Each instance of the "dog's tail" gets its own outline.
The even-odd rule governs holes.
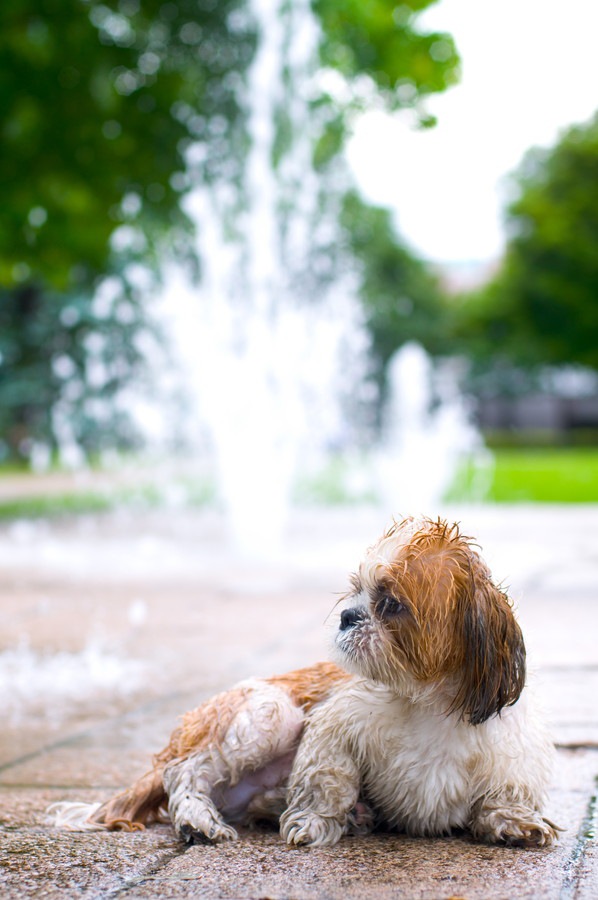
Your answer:
[[[156,767],[137,780],[132,786],[103,803],[60,802],[51,805],[47,811],[56,827],[73,831],[132,831],[143,830],[146,824],[158,821],[168,821],[165,808],[166,796],[162,781],[163,767]]]

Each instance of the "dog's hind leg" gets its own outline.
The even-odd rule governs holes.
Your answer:
[[[207,842],[222,842],[235,839],[237,835],[236,831],[225,822],[212,799],[213,786],[221,776],[218,765],[209,751],[175,761],[168,766],[164,773],[164,784],[168,797],[168,809],[171,820],[178,836],[188,843]]]
[[[251,819],[254,809],[274,820],[278,817],[285,794],[286,780],[303,725],[304,714],[327,695],[337,682],[350,677],[332,663],[318,664],[267,680],[251,679],[208,700],[184,716],[165,749],[154,758],[154,768],[126,790],[102,804],[66,802],[55,804],[50,808],[56,826],[78,831],[137,830],[154,821],[164,821],[167,799],[170,813],[180,835],[188,840],[197,839],[224,840],[235,836],[235,831],[224,821],[227,817],[236,820]]]
[[[257,680],[240,686],[237,690],[242,693],[242,703],[230,693],[222,697],[234,700],[236,709],[231,716],[222,708],[221,727],[213,727],[191,754],[173,759],[164,769],[163,782],[168,799],[168,812],[178,835],[187,842],[222,842],[236,838],[236,831],[226,820],[241,821],[251,814],[249,807],[259,804],[259,797],[286,783],[303,725],[304,712],[292,701],[287,692],[276,686]]]

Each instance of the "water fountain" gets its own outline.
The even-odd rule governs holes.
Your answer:
[[[465,401],[459,389],[457,374],[448,362],[434,372],[430,359],[420,345],[411,341],[396,352],[389,365],[388,379],[389,387],[384,419],[384,430],[376,465],[380,495],[395,513],[434,513],[453,479],[459,464],[474,457],[481,475],[491,466],[492,460],[471,420]],[[483,493],[483,485],[479,484],[479,493]]]
[[[339,396],[353,392],[360,381],[366,346],[351,271],[332,280],[317,276],[316,268],[328,264],[321,249],[335,237],[335,218],[322,216],[320,208],[322,185],[312,166],[314,131],[310,102],[316,65],[318,31],[308,0],[290,4],[274,0],[254,0],[252,7],[261,36],[244,92],[249,146],[241,185],[235,188],[223,179],[197,187],[187,200],[187,209],[197,225],[202,273],[201,285],[191,285],[180,270],[171,270],[162,308],[189,389],[192,429],[205,423],[216,462],[220,490],[237,547],[247,554],[274,553],[281,540],[299,462],[304,466],[338,440],[343,427]],[[287,149],[274,166],[277,122],[283,111],[293,126]],[[191,170],[202,161],[202,148],[192,148],[188,157]]]
[[[235,547],[247,556],[274,556],[280,549],[297,475],[321,466],[332,446],[341,452],[351,450],[342,398],[359,394],[367,366],[367,340],[363,324],[353,260],[332,261],[332,248],[339,243],[338,209],[334,205],[346,188],[340,162],[333,183],[313,171],[312,155],[320,124],[311,102],[320,92],[317,57],[319,30],[309,0],[252,0],[250,8],[260,38],[244,84],[238,87],[243,115],[238,123],[219,123],[219,130],[244,128],[245,141],[229,139],[231,158],[220,160],[214,169],[210,142],[194,145],[188,149],[188,169],[197,187],[186,198],[186,207],[197,228],[201,281],[196,285],[179,265],[168,266],[159,314],[184,386],[184,408],[157,397],[169,434],[176,434],[204,460],[226,513]],[[382,446],[371,451],[356,480],[372,484],[389,512],[434,510],[461,456],[477,444],[454,381],[448,370],[434,389],[431,366],[422,349],[409,344],[399,352],[390,369],[390,397]],[[281,121],[286,141],[281,149]],[[348,465],[349,480],[357,473]]]

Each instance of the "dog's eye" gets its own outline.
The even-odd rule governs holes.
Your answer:
[[[403,603],[390,595],[384,595],[376,602],[376,613],[382,618],[392,617],[400,614],[405,607]]]

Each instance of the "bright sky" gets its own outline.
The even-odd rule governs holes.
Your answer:
[[[405,113],[391,118],[377,111],[362,118],[349,147],[349,159],[366,198],[397,210],[397,228],[413,248],[429,259],[440,261],[488,260],[499,256],[504,243],[502,220],[505,192],[500,179],[516,168],[529,146],[551,146],[564,126],[588,120],[598,106],[598,0],[441,0],[421,18],[422,27],[447,31],[453,35],[462,59],[462,79],[458,86],[430,100],[426,108],[440,120],[435,130],[414,131]]]

